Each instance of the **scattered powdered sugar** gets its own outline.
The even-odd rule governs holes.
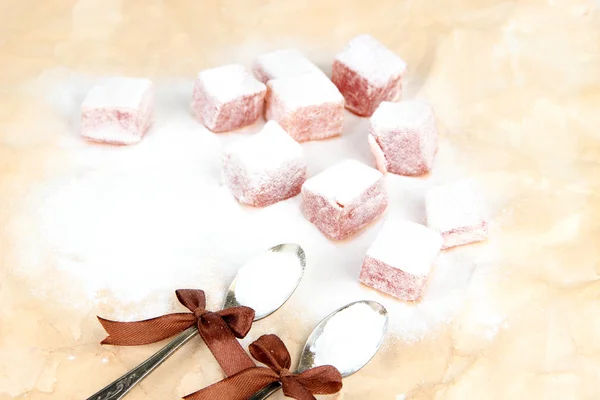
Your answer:
[[[307,265],[302,282],[282,313],[291,311],[294,319],[307,326],[313,326],[333,310],[351,302],[364,299],[378,301],[388,309],[390,333],[406,341],[418,340],[452,319],[467,297],[476,302],[486,297],[486,282],[498,259],[493,236],[486,242],[441,253],[435,263],[423,298],[417,304],[402,302],[359,284],[358,279],[364,255],[380,230],[383,220],[374,223],[348,241],[338,242],[329,240],[302,215],[300,195],[264,208],[250,208],[240,205],[220,183],[221,157],[225,146],[247,137],[261,128],[260,123],[233,133],[214,135],[190,116],[189,105],[193,84],[191,80],[156,81],[156,120],[143,141],[136,146],[120,147],[90,145],[79,138],[80,104],[89,88],[100,79],[62,69],[47,71],[28,88],[35,93],[44,93],[57,112],[54,129],[64,133],[59,145],[68,157],[68,168],[52,171],[44,182],[32,190],[24,204],[22,215],[8,228],[15,230],[15,250],[20,260],[13,272],[27,277],[38,289],[35,294],[51,301],[96,312],[102,307],[102,315],[108,318],[131,320],[155,316],[175,309],[174,290],[178,288],[197,288],[206,290],[210,308],[220,306],[227,288],[240,267],[273,245],[290,242],[300,243],[307,254]],[[458,151],[442,138],[432,173],[426,178],[411,178],[393,175],[386,176],[390,200],[387,214],[419,223],[425,223],[424,196],[429,187],[468,175]],[[302,144],[308,163],[309,177],[350,158],[372,166],[372,157],[366,143],[368,120],[346,113],[344,134],[338,139]],[[481,314],[491,332],[499,317],[488,318],[494,307],[488,306]]]
[[[399,128],[406,129],[411,129],[419,128],[429,119],[433,118],[433,111],[431,107],[427,102],[420,100],[405,100],[400,102],[389,102],[385,101],[380,103],[370,120],[373,129],[377,131],[382,130],[394,130]]]
[[[357,370],[367,363],[377,351],[383,339],[387,320],[386,316],[376,311],[367,304],[359,302],[351,305],[332,316],[326,323],[320,335],[310,349],[315,354],[314,365],[318,366],[325,365],[332,365],[342,372]]]
[[[295,253],[287,252],[267,252],[246,264],[238,271],[235,290],[235,296],[239,304],[253,308],[257,316],[264,316],[279,308],[295,289],[303,273],[301,265]]]
[[[369,188],[375,184],[382,176],[381,172],[355,160],[345,160],[338,164],[307,180],[304,185],[304,189],[318,194],[342,205],[349,205]]]
[[[200,71],[198,74],[198,80],[201,81],[208,95],[212,96],[220,102],[225,103],[246,95],[254,94],[265,90],[264,84],[257,80],[248,72],[244,66],[237,64],[233,64]]]
[[[253,68],[255,74],[259,80],[265,82],[270,79],[284,78],[309,73],[324,75],[324,73],[314,64],[304,56],[301,52],[296,49],[282,49],[263,54],[258,57],[255,62]]]
[[[302,107],[326,104],[326,103],[343,104],[344,98],[337,88],[326,76],[317,74],[306,74],[289,77],[270,80],[267,85],[273,93],[284,105],[287,111],[292,111]]]
[[[142,78],[135,78],[115,77],[107,79],[103,82],[94,85],[85,98],[82,104],[82,109],[101,108],[118,108],[137,109],[140,105],[144,96],[152,86],[152,81]]]
[[[407,65],[400,57],[387,48],[381,43],[370,35],[363,34],[351,39],[344,50],[336,56],[336,59],[361,75],[374,85],[379,86],[385,85],[393,78],[403,74],[406,69]]]

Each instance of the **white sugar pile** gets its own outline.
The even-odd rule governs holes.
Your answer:
[[[302,275],[302,267],[295,253],[285,252],[268,252],[253,259],[244,265],[238,273],[235,290],[235,298],[241,304],[253,308],[257,316],[263,316],[279,308],[294,290]]]
[[[298,242],[306,251],[307,265],[303,280],[284,311],[311,327],[333,310],[356,300],[369,299],[382,303],[389,311],[390,332],[405,340],[417,340],[451,319],[467,296],[485,297],[485,275],[496,262],[493,237],[485,244],[457,249],[441,255],[433,271],[424,298],[417,304],[404,303],[360,285],[358,278],[364,254],[377,235],[381,220],[346,242],[333,242],[323,236],[301,213],[300,195],[261,210],[241,206],[220,183],[222,148],[260,129],[260,123],[234,134],[212,134],[193,119],[189,111],[192,81],[156,82],[156,116],[154,125],[140,144],[126,148],[92,145],[78,138],[79,107],[86,92],[97,79],[54,69],[43,76],[30,87],[36,93],[48,92],[48,99],[60,112],[64,137],[60,144],[68,157],[68,168],[53,174],[30,195],[17,229],[22,229],[16,240],[21,256],[20,271],[39,288],[37,296],[96,311],[100,304],[108,318],[135,319],[161,314],[174,308],[174,290],[178,288],[200,288],[207,291],[210,307],[220,306],[224,294],[239,266],[277,243]],[[442,141],[433,174],[427,180],[388,175],[387,179],[390,196],[389,214],[423,223],[425,191],[434,184],[464,175],[448,144]],[[311,176],[350,157],[371,166],[372,161],[366,140],[367,120],[347,114],[343,137],[332,140],[303,144]],[[486,321],[497,321],[486,312]]]
[[[385,334],[386,317],[373,309],[365,303],[356,303],[344,309],[328,320],[323,330],[311,348],[311,351],[315,354],[314,365],[318,366],[325,365],[332,365],[343,373],[357,370],[367,363],[377,351]]]

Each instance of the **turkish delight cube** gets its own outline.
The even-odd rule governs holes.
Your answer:
[[[241,65],[233,64],[201,71],[198,75],[194,85],[192,102],[191,106],[193,115],[204,125],[213,132],[223,132],[237,129],[253,123],[261,116],[264,108],[264,101],[266,93],[266,86],[261,82],[257,80]]]
[[[413,302],[422,296],[429,272],[441,248],[443,240],[440,234],[425,226],[405,220],[390,219],[386,221],[375,240],[366,252],[359,279],[361,283],[400,299]]]
[[[433,110],[428,103],[417,100],[408,100],[397,103],[389,102],[382,102],[370,119],[370,132],[368,139],[371,150],[375,158],[377,167],[380,171],[409,176],[417,176],[429,172],[432,167],[437,149],[437,139],[438,135]]]
[[[306,177],[306,162],[302,147],[288,135],[276,121],[269,121],[259,133],[230,145],[226,150],[223,161],[223,174],[225,183],[236,199],[242,203],[257,207],[263,207],[294,196],[299,193]]]
[[[112,144],[128,145],[138,143],[142,138],[152,123],[154,102],[153,84],[150,80],[141,78],[115,77],[93,86],[86,96],[81,107],[81,134],[84,138],[94,141]]]
[[[269,88],[266,103],[266,120],[276,120],[296,141],[301,142],[327,138],[341,134],[343,128],[344,98],[332,82],[323,75],[313,74],[306,74],[297,76],[270,80],[267,84]]]
[[[257,58],[253,66],[253,72],[257,79],[264,83],[272,79],[283,78],[312,73],[325,76],[323,72],[314,64],[305,57],[301,52],[296,49],[283,49],[261,55]]]
[[[426,195],[425,201],[427,225],[441,234],[444,238],[443,249],[485,240],[488,235],[488,226],[483,199],[475,182],[471,180],[462,180],[430,189]]]
[[[383,214],[388,204],[388,197],[382,173],[355,160],[345,160],[308,179],[302,187],[303,207],[306,218],[331,239],[341,240],[351,236]]]
[[[406,70],[406,63],[398,56],[370,35],[363,34],[351,39],[344,50],[335,57],[332,69],[332,80],[342,93],[346,101],[346,108],[361,116],[371,116],[381,101],[398,101],[401,97],[403,76]]]

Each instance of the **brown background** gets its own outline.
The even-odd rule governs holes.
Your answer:
[[[27,237],[8,228],[23,209],[22,201],[29,187],[69,167],[64,149],[56,144],[64,131],[46,128],[46,121],[58,121],[61,117],[23,86],[47,69],[58,66],[91,74],[143,75],[153,77],[192,76],[201,68],[232,60],[230,49],[252,48],[252,43],[301,43],[314,49],[313,57],[333,54],[353,35],[365,32],[375,35],[404,57],[410,66],[409,92],[425,95],[436,108],[444,138],[461,149],[463,161],[485,185],[488,192],[503,200],[502,229],[495,238],[502,250],[501,270],[491,284],[489,296],[507,317],[502,328],[491,342],[475,339],[474,304],[467,303],[454,322],[432,336],[412,345],[390,340],[386,350],[359,374],[345,381],[345,399],[394,399],[403,392],[410,399],[591,399],[600,397],[600,329],[599,242],[600,28],[598,3],[580,0],[514,1],[477,0],[363,1],[302,0],[272,1],[49,0],[44,2],[19,0],[0,3],[0,227],[0,374],[0,399],[82,399],[150,354],[151,348],[111,349],[97,345],[102,335],[90,313],[58,307],[30,295],[36,283],[12,274],[18,263],[12,249]],[[210,358],[204,347],[193,343],[189,348],[196,356],[181,352],[130,395],[130,399],[173,399],[220,377],[212,363],[197,363]],[[33,216],[20,222],[22,229],[36,230]],[[258,324],[273,324],[293,311],[283,309],[279,317]],[[299,327],[298,344],[309,328]],[[67,354],[76,354],[77,363],[68,361]]]

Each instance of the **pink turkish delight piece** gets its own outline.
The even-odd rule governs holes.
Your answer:
[[[470,180],[463,180],[429,189],[425,200],[427,225],[441,234],[444,238],[443,249],[485,240],[488,235],[488,223],[485,215],[482,197],[475,183]]]
[[[325,76],[323,72],[314,64],[305,57],[301,52],[296,49],[283,49],[261,55],[256,60],[253,66],[253,72],[257,79],[264,83],[272,79],[284,78],[306,74],[317,74]]]
[[[344,98],[332,82],[323,75],[315,74],[306,74],[297,76],[269,80],[267,84],[269,88],[266,103],[266,119],[271,120],[276,120],[296,141],[301,142],[312,140],[324,139],[341,134],[343,127]]]
[[[266,86],[261,82],[257,80],[241,65],[234,64],[201,71],[194,84],[193,97],[191,106],[193,115],[212,132],[225,132],[243,127],[253,123],[260,117],[263,111]]]
[[[345,160],[307,180],[302,187],[303,207],[306,218],[331,239],[341,240],[351,236],[383,214],[388,204],[388,197],[382,173],[355,160]]]
[[[230,145],[226,150],[223,161],[223,173],[224,181],[236,199],[242,203],[257,207],[263,207],[294,196],[299,193],[306,177],[306,162],[302,147],[288,135],[278,123],[270,120],[259,133]]]
[[[112,144],[126,145],[138,143],[142,139],[152,122],[154,102],[153,85],[150,80],[141,78],[133,78],[118,77],[108,79],[104,82],[96,85],[88,92],[81,106],[82,114],[82,121],[81,134],[84,138],[94,141]]]
[[[416,176],[424,174],[430,171],[437,151],[437,139],[438,135],[433,110],[428,103],[417,100],[408,100],[397,103],[389,102],[382,102],[370,119],[370,133],[368,137],[368,141],[376,161],[377,167],[380,171],[409,176]]]
[[[371,116],[381,101],[398,101],[401,97],[403,76],[406,70],[406,64],[402,59],[371,36],[363,34],[351,39],[344,50],[335,57],[332,69],[332,80],[346,99],[346,108],[361,116]]]
[[[413,302],[421,297],[432,265],[441,248],[443,240],[440,234],[429,228],[413,222],[394,219],[386,221],[382,229],[375,240],[366,253],[359,279],[361,283],[400,299]]]

